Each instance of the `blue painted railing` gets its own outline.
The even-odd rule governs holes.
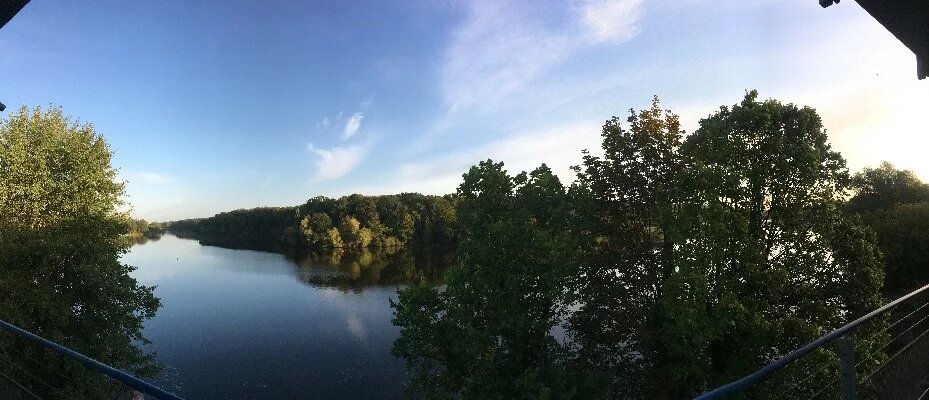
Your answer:
[[[0,328],[10,332],[18,336],[36,343],[41,346],[59,353],[68,358],[78,362],[90,369],[106,375],[114,379],[131,388],[154,397],[160,400],[184,400],[178,396],[137,378],[125,372],[100,362],[61,345],[31,333],[7,322],[0,320]]]
[[[854,368],[854,355],[851,344],[851,334],[862,325],[887,312],[917,295],[929,290],[928,284],[879,308],[815,340],[772,362],[753,373],[742,378],[712,390],[694,398],[694,400],[711,400],[720,399],[733,394],[741,392],[765,380],[773,374],[785,368],[792,363],[812,352],[836,340],[840,340],[840,358],[842,358],[842,399],[854,398],[855,373]]]

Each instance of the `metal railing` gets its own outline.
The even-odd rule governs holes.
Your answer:
[[[100,362],[61,345],[46,339],[27,331],[7,322],[0,320],[0,328],[22,338],[38,344],[42,347],[56,352],[83,365],[87,368],[103,374],[137,391],[151,396],[160,400],[183,400],[182,398],[156,386],[137,378],[130,374]]]
[[[835,341],[838,345],[838,349],[841,373],[839,381],[841,385],[840,393],[843,400],[851,400],[857,397],[856,391],[858,386],[853,334],[857,330],[864,324],[885,314],[918,295],[925,292],[929,294],[929,285],[926,285],[883,306],[785,355],[770,363],[753,373],[742,378],[719,387],[694,398],[694,400],[710,400],[721,399],[727,396],[742,392],[764,381],[777,372],[782,370],[803,357]],[[926,336],[929,330],[927,330],[905,345],[891,357],[891,360],[913,346],[919,340]],[[887,330],[927,307],[928,303],[922,305],[890,325]],[[927,319],[928,315],[905,330],[890,342],[902,336]],[[876,374],[876,370],[870,372],[865,380]],[[929,358],[928,352],[923,358]]]

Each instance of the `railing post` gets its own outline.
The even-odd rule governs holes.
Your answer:
[[[838,339],[839,354],[841,369],[841,400],[856,400],[856,389],[857,381],[855,369],[855,362],[854,341],[851,332]]]

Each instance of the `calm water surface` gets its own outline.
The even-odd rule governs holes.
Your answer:
[[[145,335],[153,342],[145,347],[155,352],[167,371],[159,383],[174,388],[180,395],[192,399],[285,399],[310,398],[333,399],[378,398],[391,399],[402,398],[406,376],[403,361],[390,355],[390,348],[399,331],[391,323],[392,312],[387,299],[396,297],[396,290],[403,277],[414,274],[412,266],[371,263],[370,258],[344,263],[339,269],[320,261],[293,262],[280,254],[202,246],[196,241],[167,235],[159,240],[134,246],[124,258],[125,262],[138,268],[132,275],[144,285],[156,285],[155,294],[162,300],[162,309],[145,325]]]

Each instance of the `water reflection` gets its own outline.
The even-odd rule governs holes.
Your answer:
[[[314,398],[345,399],[365,398],[398,399],[404,396],[406,373],[404,362],[390,355],[390,349],[399,332],[391,323],[392,313],[387,300],[396,297],[397,287],[417,278],[438,283],[448,263],[455,258],[452,254],[399,251],[338,252],[294,257],[274,253],[203,246],[196,241],[165,235],[162,239],[133,247],[122,261],[139,267],[132,275],[145,285],[157,285],[156,293],[162,300],[162,309],[145,327],[145,333],[153,342],[145,348],[157,353],[157,361],[166,367],[166,374],[158,381],[190,399],[292,399]]]
[[[147,339],[142,333],[143,323],[156,314],[160,303],[150,287],[141,286],[130,277],[130,269],[118,259],[126,244],[111,235],[118,222],[94,217],[79,216],[67,221],[43,227],[24,229],[5,225],[0,234],[0,318],[13,324],[107,364],[142,377],[155,376],[160,369],[153,355],[142,348]],[[61,398],[112,399],[115,394],[125,394],[125,388],[102,374],[88,369],[78,363],[4,330],[0,331],[0,386],[13,385],[34,398],[57,399]],[[0,399],[8,394],[0,391]]]
[[[379,285],[398,285],[422,281],[439,284],[445,271],[456,259],[453,251],[441,249],[430,249],[417,251],[395,248],[385,249],[363,249],[350,251],[336,250],[326,253],[304,255],[296,261],[298,267],[297,274],[301,281],[310,285],[332,287],[348,291],[360,291],[367,287]]]

